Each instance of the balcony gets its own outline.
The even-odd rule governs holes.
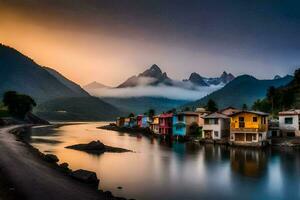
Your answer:
[[[242,122],[238,123],[231,123],[230,130],[233,132],[239,132],[241,133],[246,132],[250,133],[249,132],[257,133],[255,132],[266,132],[267,130],[267,125],[265,124],[249,124]]]

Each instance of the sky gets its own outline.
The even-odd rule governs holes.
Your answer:
[[[187,78],[192,72],[196,72],[203,76],[212,77],[219,76],[224,70],[235,75],[250,74],[262,79],[272,78],[277,74],[282,75],[291,74],[300,64],[300,1],[295,0],[171,0],[6,0],[0,0],[0,42],[13,47],[32,58],[39,64],[53,68],[57,70],[68,78],[82,85],[95,81],[112,86],[117,86],[130,76],[140,73],[155,63],[168,73],[169,77],[180,80]]]

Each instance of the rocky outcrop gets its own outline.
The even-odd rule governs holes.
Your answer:
[[[131,151],[126,149],[115,147],[107,146],[103,144],[103,143],[98,140],[99,141],[93,141],[87,144],[81,144],[73,145],[65,147],[66,148],[82,151],[93,154],[101,154],[105,152],[121,153],[126,152],[133,152]]]
[[[98,185],[99,183],[99,179],[97,177],[96,173],[94,172],[81,169],[74,171],[71,173],[71,177],[73,177],[75,179],[88,184],[94,185]]]

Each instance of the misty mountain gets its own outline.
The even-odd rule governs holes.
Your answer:
[[[201,99],[185,105],[186,106],[194,108],[206,105],[209,99],[213,100],[218,104],[219,108],[223,108],[229,106],[233,106],[239,108],[241,108],[243,104],[247,104],[249,107],[253,105],[254,101],[265,97],[268,89],[270,86],[279,87],[287,84],[294,78],[291,76],[286,76],[282,78],[275,79],[269,80],[259,80],[251,76],[247,75],[243,75],[237,77],[222,88],[206,96]]]
[[[83,89],[88,90],[100,89],[107,88],[112,88],[109,86],[107,86],[101,83],[95,81],[93,82],[92,82],[84,86],[83,85]]]
[[[112,118],[112,116],[117,116],[122,112],[113,106],[97,98],[91,96],[78,85],[64,77],[56,71],[52,69],[40,66],[31,59],[14,49],[4,45],[0,44],[0,96],[2,96],[6,91],[11,90],[32,96],[37,101],[38,105],[34,111],[39,114],[48,113],[48,116],[57,116],[63,111],[64,115],[64,119],[69,120],[85,119],[87,120]],[[57,120],[59,118],[44,118],[46,119]],[[82,112],[86,109],[86,112]]]
[[[133,76],[129,78],[124,82],[117,87],[118,88],[122,88],[142,86],[160,86],[164,85],[167,86],[171,86],[194,90],[198,87],[211,86],[221,85],[225,85],[231,81],[235,78],[231,73],[228,73],[224,71],[220,77],[212,78],[208,78],[200,76],[199,74],[195,72],[191,73],[190,77],[189,78],[182,81],[173,80],[167,76],[167,72],[162,72],[162,70],[155,64],[148,69],[136,76]]]
[[[160,97],[135,97],[123,98],[109,97],[105,97],[100,99],[115,106],[121,110],[125,111],[128,113],[142,114],[146,112],[150,109],[154,109],[156,112],[158,114],[162,112],[167,111],[185,104],[189,102],[190,101],[184,100],[178,100]]]
[[[172,85],[172,80],[168,77],[166,72],[163,73],[159,67],[155,64],[148,69],[142,73],[141,73],[137,76],[133,76],[129,78],[124,82],[117,87],[118,88],[134,87],[142,85],[146,85],[155,86],[159,84],[170,85]]]

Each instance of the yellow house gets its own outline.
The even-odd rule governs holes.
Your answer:
[[[150,129],[153,133],[158,134],[159,132],[159,116],[154,116],[153,119],[152,123],[150,125]]]
[[[266,143],[267,139],[268,125],[268,116],[269,114],[261,112],[255,111],[248,111],[244,110],[231,114],[230,116],[231,120],[230,131],[230,140],[232,144],[241,145],[249,144],[251,145],[262,146]]]

